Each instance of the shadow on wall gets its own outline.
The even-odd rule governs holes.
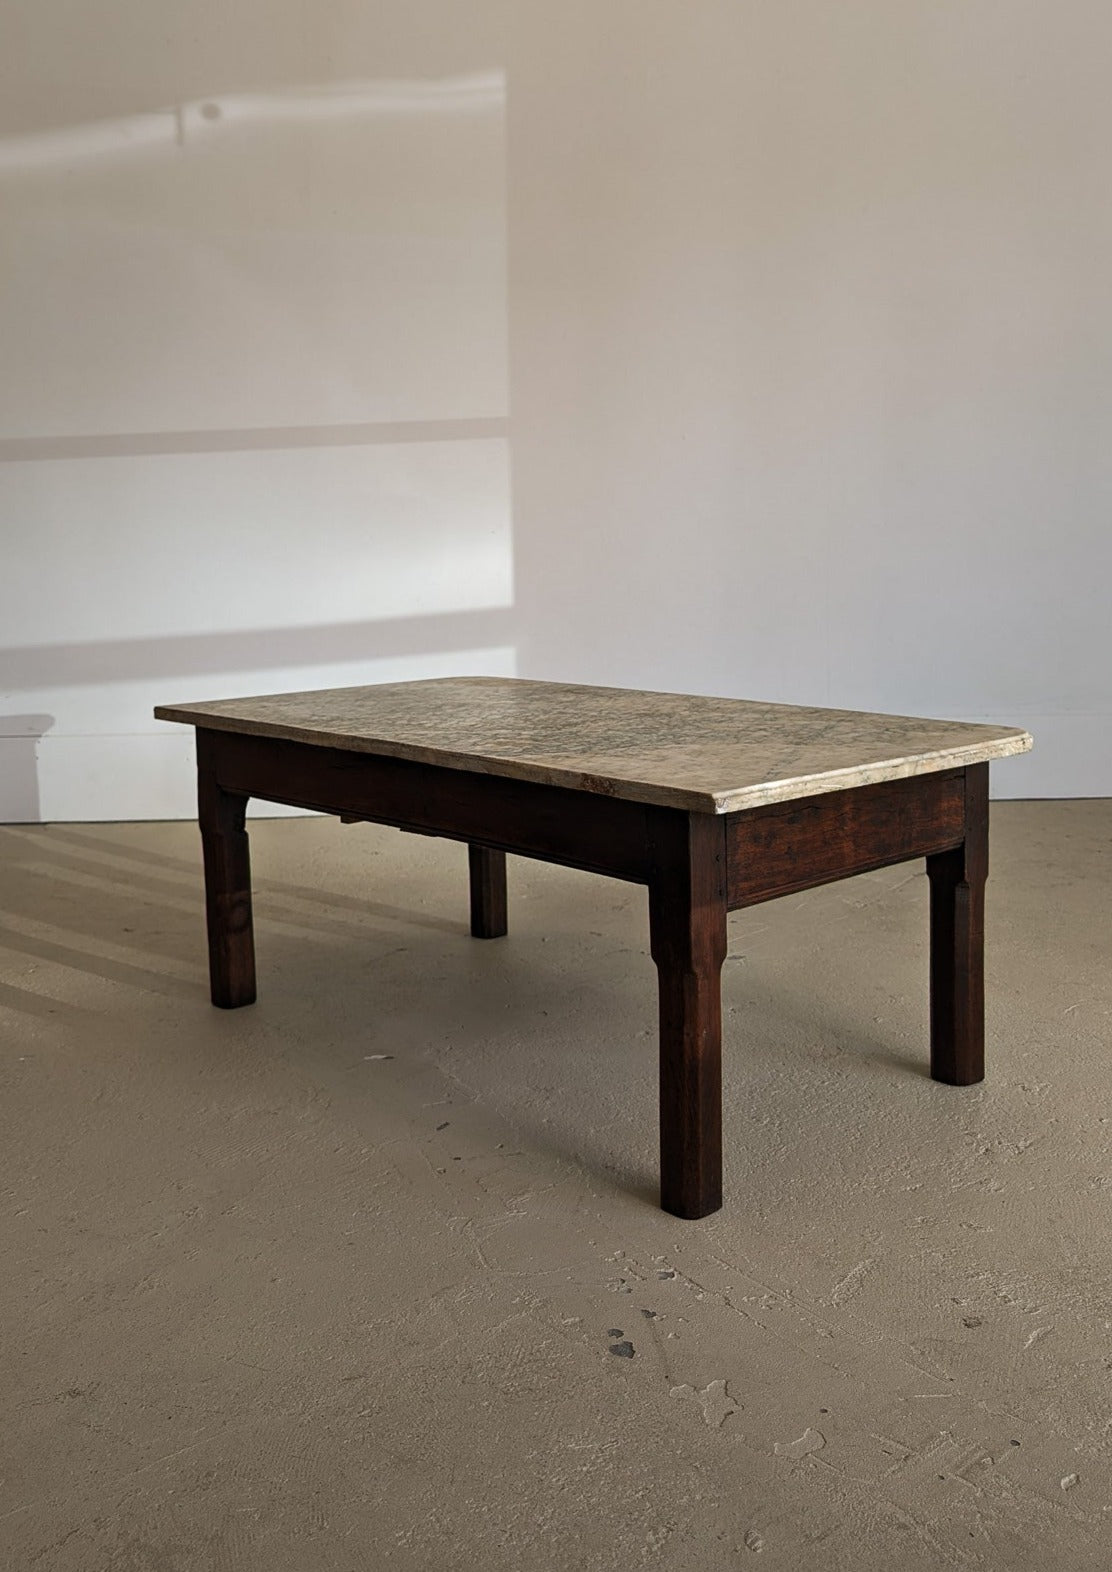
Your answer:
[[[376,422],[355,422],[309,426],[86,434],[40,437],[0,438],[0,463],[37,462],[62,459],[110,459],[180,455],[282,451],[300,448],[332,448],[501,439],[508,438],[508,417],[484,417]]]
[[[0,650],[0,689],[87,685],[131,681],[141,672],[144,679],[174,679],[196,675],[324,666],[512,646],[518,630],[513,605],[348,623],[65,643]],[[43,731],[53,723],[53,716],[0,717],[0,725],[21,736],[20,722],[44,721]]]
[[[3,774],[3,796],[6,810],[21,822],[37,822],[41,820],[38,772],[38,741],[54,724],[54,716],[47,714],[0,714],[0,770]]]

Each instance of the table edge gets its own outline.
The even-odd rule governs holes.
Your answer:
[[[720,816],[759,807],[1016,756],[1032,749],[1032,737],[1024,730],[1013,730],[995,738],[921,754],[735,788],[696,790],[663,787],[613,776],[599,777],[560,766],[526,764],[477,754],[463,754],[381,739],[334,736],[316,741],[297,728],[269,722],[252,722],[249,731],[232,718],[200,713],[180,706],[156,706],[154,718],[204,729],[405,760],[443,768],[577,790],[585,794]]]

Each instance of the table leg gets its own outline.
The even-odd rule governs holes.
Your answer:
[[[469,862],[471,933],[474,937],[488,939],[504,936],[508,930],[507,907],[506,859],[504,852],[470,844],[468,848]]]
[[[722,1200],[721,1070],[721,1019],[720,974],[726,951],[726,898],[725,841],[722,820],[712,815],[677,816],[679,832],[656,841],[656,865],[649,885],[651,953],[657,968],[659,986],[661,1205],[665,1210],[683,1218],[700,1218],[720,1208]]]
[[[199,820],[203,846],[211,994],[213,1004],[222,1008],[234,1008],[255,1002],[256,995],[249,846],[245,825],[247,797],[221,789],[209,760],[210,746],[198,733],[198,778]]]
[[[930,884],[930,1000],[931,1074],[934,1079],[953,1085],[971,1085],[984,1079],[984,892],[988,869],[988,764],[978,764],[965,769],[966,808],[964,845],[926,858]]]

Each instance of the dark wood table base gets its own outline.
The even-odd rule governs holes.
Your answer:
[[[649,805],[587,792],[363,753],[198,727],[199,822],[203,841],[212,1001],[224,1009],[251,1004],[256,996],[246,804],[253,797],[468,842],[472,935],[490,939],[507,933],[506,851],[645,884],[649,893],[651,950],[659,982],[661,1205],[676,1216],[698,1219],[720,1208],[722,1197],[720,970],[725,957],[728,911],[902,861],[925,857],[930,884],[930,1048],[932,1077],[955,1086],[977,1083],[984,1075],[983,908],[988,862],[988,764],[984,763],[719,815]]]

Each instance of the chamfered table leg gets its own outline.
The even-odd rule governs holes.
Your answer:
[[[649,887],[651,953],[657,968],[659,989],[661,1200],[662,1209],[684,1218],[700,1218],[720,1208],[722,1200],[721,1031],[720,971],[726,954],[726,901],[725,840],[722,819],[710,814],[676,814],[670,819],[671,831],[657,836],[654,849],[655,868]]]
[[[225,791],[219,784],[215,768],[215,755],[219,745],[208,732],[197,732],[199,820],[203,846],[211,996],[213,1004],[222,1008],[234,1008],[255,1002],[256,994],[249,845],[244,821],[248,797]]]
[[[507,902],[506,857],[504,852],[472,844],[468,845],[469,866],[471,933],[474,937],[488,939],[503,936],[508,932]]]
[[[988,764],[978,764],[965,768],[965,840],[961,847],[927,857],[927,870],[930,882],[930,1004],[931,1074],[934,1079],[953,1085],[971,1085],[984,1079],[984,893],[988,870]]]

